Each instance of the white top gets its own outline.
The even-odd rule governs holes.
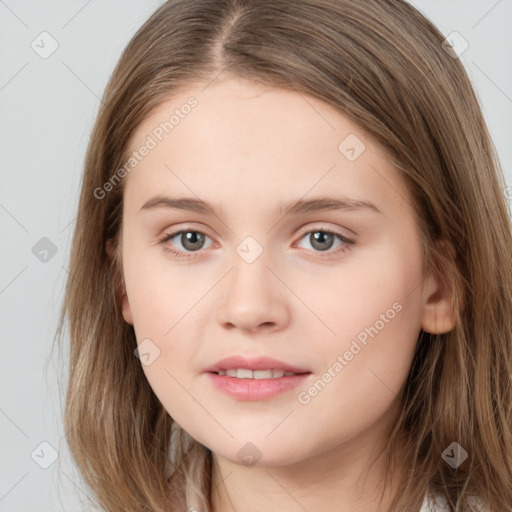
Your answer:
[[[449,510],[447,503],[445,498],[441,496],[437,496],[435,503],[433,496],[428,492],[427,492],[424,499],[420,512],[445,512]]]
[[[435,501],[433,495],[427,491],[420,512],[449,512],[449,507],[447,502],[445,498],[439,495],[436,496]],[[473,497],[469,497],[468,500],[474,509],[480,512],[486,512],[486,510],[483,506],[483,500]]]

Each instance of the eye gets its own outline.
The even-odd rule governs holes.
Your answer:
[[[163,246],[165,251],[172,253],[179,258],[190,258],[196,256],[192,253],[198,252],[205,247],[205,241],[211,238],[199,231],[183,229],[179,231],[165,235],[159,242]],[[312,249],[313,252],[326,252],[330,255],[346,251],[354,242],[338,232],[324,228],[318,228],[318,229],[306,231],[301,235],[300,240],[306,239]],[[338,250],[331,250],[335,245],[337,239],[338,240]],[[176,243],[182,247],[175,248]],[[175,242],[170,243],[175,239]]]
[[[203,248],[205,240],[208,236],[201,232],[193,230],[182,230],[177,232],[165,235],[160,241],[163,246],[165,251],[170,252],[181,258],[186,258],[193,257],[193,254],[187,254],[187,252],[196,252]],[[181,247],[181,248],[176,249],[168,243],[176,238]]]
[[[301,240],[305,239],[314,252],[329,252],[329,254],[347,251],[346,250],[355,243],[338,232],[329,229],[319,228],[320,229],[310,230],[306,232],[301,236]],[[336,250],[331,250],[335,245],[337,239],[339,243]]]

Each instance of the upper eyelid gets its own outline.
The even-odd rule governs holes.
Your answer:
[[[304,229],[301,228],[299,231],[300,235],[301,236],[308,233],[318,231],[324,231],[331,232],[333,233],[349,240],[351,239],[351,235],[347,236],[340,232],[340,231],[344,230],[351,231],[346,228],[340,228],[342,227],[335,228],[319,225],[321,226],[313,227],[304,227]]]

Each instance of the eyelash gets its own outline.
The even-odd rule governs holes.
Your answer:
[[[323,259],[328,259],[334,254],[342,253],[349,250],[350,246],[354,245],[354,241],[347,238],[339,232],[330,229],[322,228],[317,228],[302,233],[299,239],[300,241],[306,235],[313,233],[319,232],[333,235],[339,239],[344,245],[333,251],[326,251],[324,252],[330,256],[322,256]],[[162,245],[165,252],[171,253],[178,258],[188,259],[196,257],[195,253],[201,252],[201,250],[189,253],[184,253],[169,246],[167,242],[180,234],[188,232],[198,233],[209,236],[200,231],[192,229],[182,229],[180,230],[166,235],[158,241]],[[312,251],[321,254],[323,251]]]

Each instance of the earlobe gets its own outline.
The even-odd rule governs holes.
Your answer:
[[[133,318],[131,310],[124,285],[123,286],[122,280],[119,269],[115,266],[114,274],[113,279],[116,292],[116,299],[117,303],[121,305],[122,314],[125,321],[129,324],[133,326]],[[106,244],[106,250],[109,260],[112,262],[115,257],[115,248],[113,244],[113,241],[109,239]]]
[[[444,272],[441,277],[437,277],[432,273],[425,279],[423,287],[421,327],[423,331],[433,334],[442,334],[450,331],[455,327],[456,321],[456,313],[453,306],[454,282],[448,278],[448,273]],[[452,258],[453,256],[453,251],[449,251]],[[441,248],[446,250],[446,246]]]

